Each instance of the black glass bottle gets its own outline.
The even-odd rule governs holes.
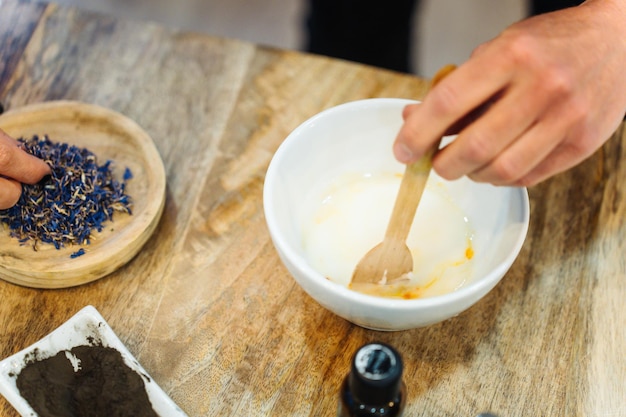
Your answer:
[[[402,416],[406,399],[406,386],[402,380],[403,364],[400,354],[392,347],[383,343],[370,343],[361,347],[354,355],[349,373],[343,381],[340,392],[340,398],[337,416],[342,417]]]

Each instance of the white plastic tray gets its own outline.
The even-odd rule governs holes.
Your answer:
[[[97,310],[92,306],[86,306],[71,318],[49,334],[30,346],[0,362],[0,392],[23,417],[34,417],[38,415],[20,394],[16,384],[17,376],[26,364],[26,358],[35,356],[33,352],[37,349],[36,356],[39,360],[56,355],[59,351],[68,350],[81,345],[93,345],[92,341],[99,342],[102,346],[111,347],[120,352],[127,366],[139,374],[144,380],[148,396],[156,413],[162,417],[186,417],[186,415],[160,387],[154,381],[128,350]]]

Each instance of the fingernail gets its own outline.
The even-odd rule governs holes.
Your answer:
[[[398,161],[406,164],[412,162],[413,157],[413,153],[411,149],[403,142],[396,142],[394,145],[394,152],[395,156]]]

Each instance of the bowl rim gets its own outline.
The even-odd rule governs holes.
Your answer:
[[[280,256],[283,256],[306,276],[308,281],[344,300],[364,306],[390,310],[413,311],[417,309],[437,307],[456,303],[478,294],[487,294],[504,276],[519,254],[525,241],[530,221],[530,205],[527,187],[506,187],[516,192],[522,204],[520,211],[522,219],[517,237],[511,249],[504,259],[489,272],[463,287],[449,293],[422,298],[406,299],[376,296],[362,293],[350,289],[344,285],[327,279],[310,265],[306,258],[291,247],[279,232],[278,220],[273,200],[278,177],[277,168],[290,148],[298,141],[301,132],[331,114],[364,106],[420,103],[415,100],[396,98],[369,98],[344,103],[325,109],[301,123],[281,143],[270,161],[265,177],[263,191],[263,204],[265,217],[270,236]],[[294,280],[301,281],[290,273]]]

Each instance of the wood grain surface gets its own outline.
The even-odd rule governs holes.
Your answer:
[[[488,409],[503,416],[626,416],[626,287],[625,234],[626,133],[623,126],[605,146],[580,166],[530,189],[531,221],[528,237],[518,259],[499,285],[474,307],[451,320],[425,328],[393,333],[380,333],[359,328],[324,310],[298,287],[281,264],[269,238],[262,211],[263,174],[275,149],[293,128],[320,110],[351,100],[373,97],[421,98],[427,86],[425,80],[345,62],[288,51],[270,49],[243,42],[169,30],[156,25],[16,0],[0,1],[0,101],[7,110],[32,103],[62,99],[77,100],[113,109],[136,121],[153,138],[165,165],[167,184],[165,210],[154,235],[131,262],[106,278],[78,287],[55,290],[28,289],[0,280],[0,354],[4,358],[41,338],[87,304],[94,305],[155,380],[191,416],[332,416],[336,413],[338,388],[354,351],[366,341],[381,340],[392,344],[403,354],[408,395],[407,416],[472,416]],[[17,416],[4,399],[0,399],[0,416]]]

